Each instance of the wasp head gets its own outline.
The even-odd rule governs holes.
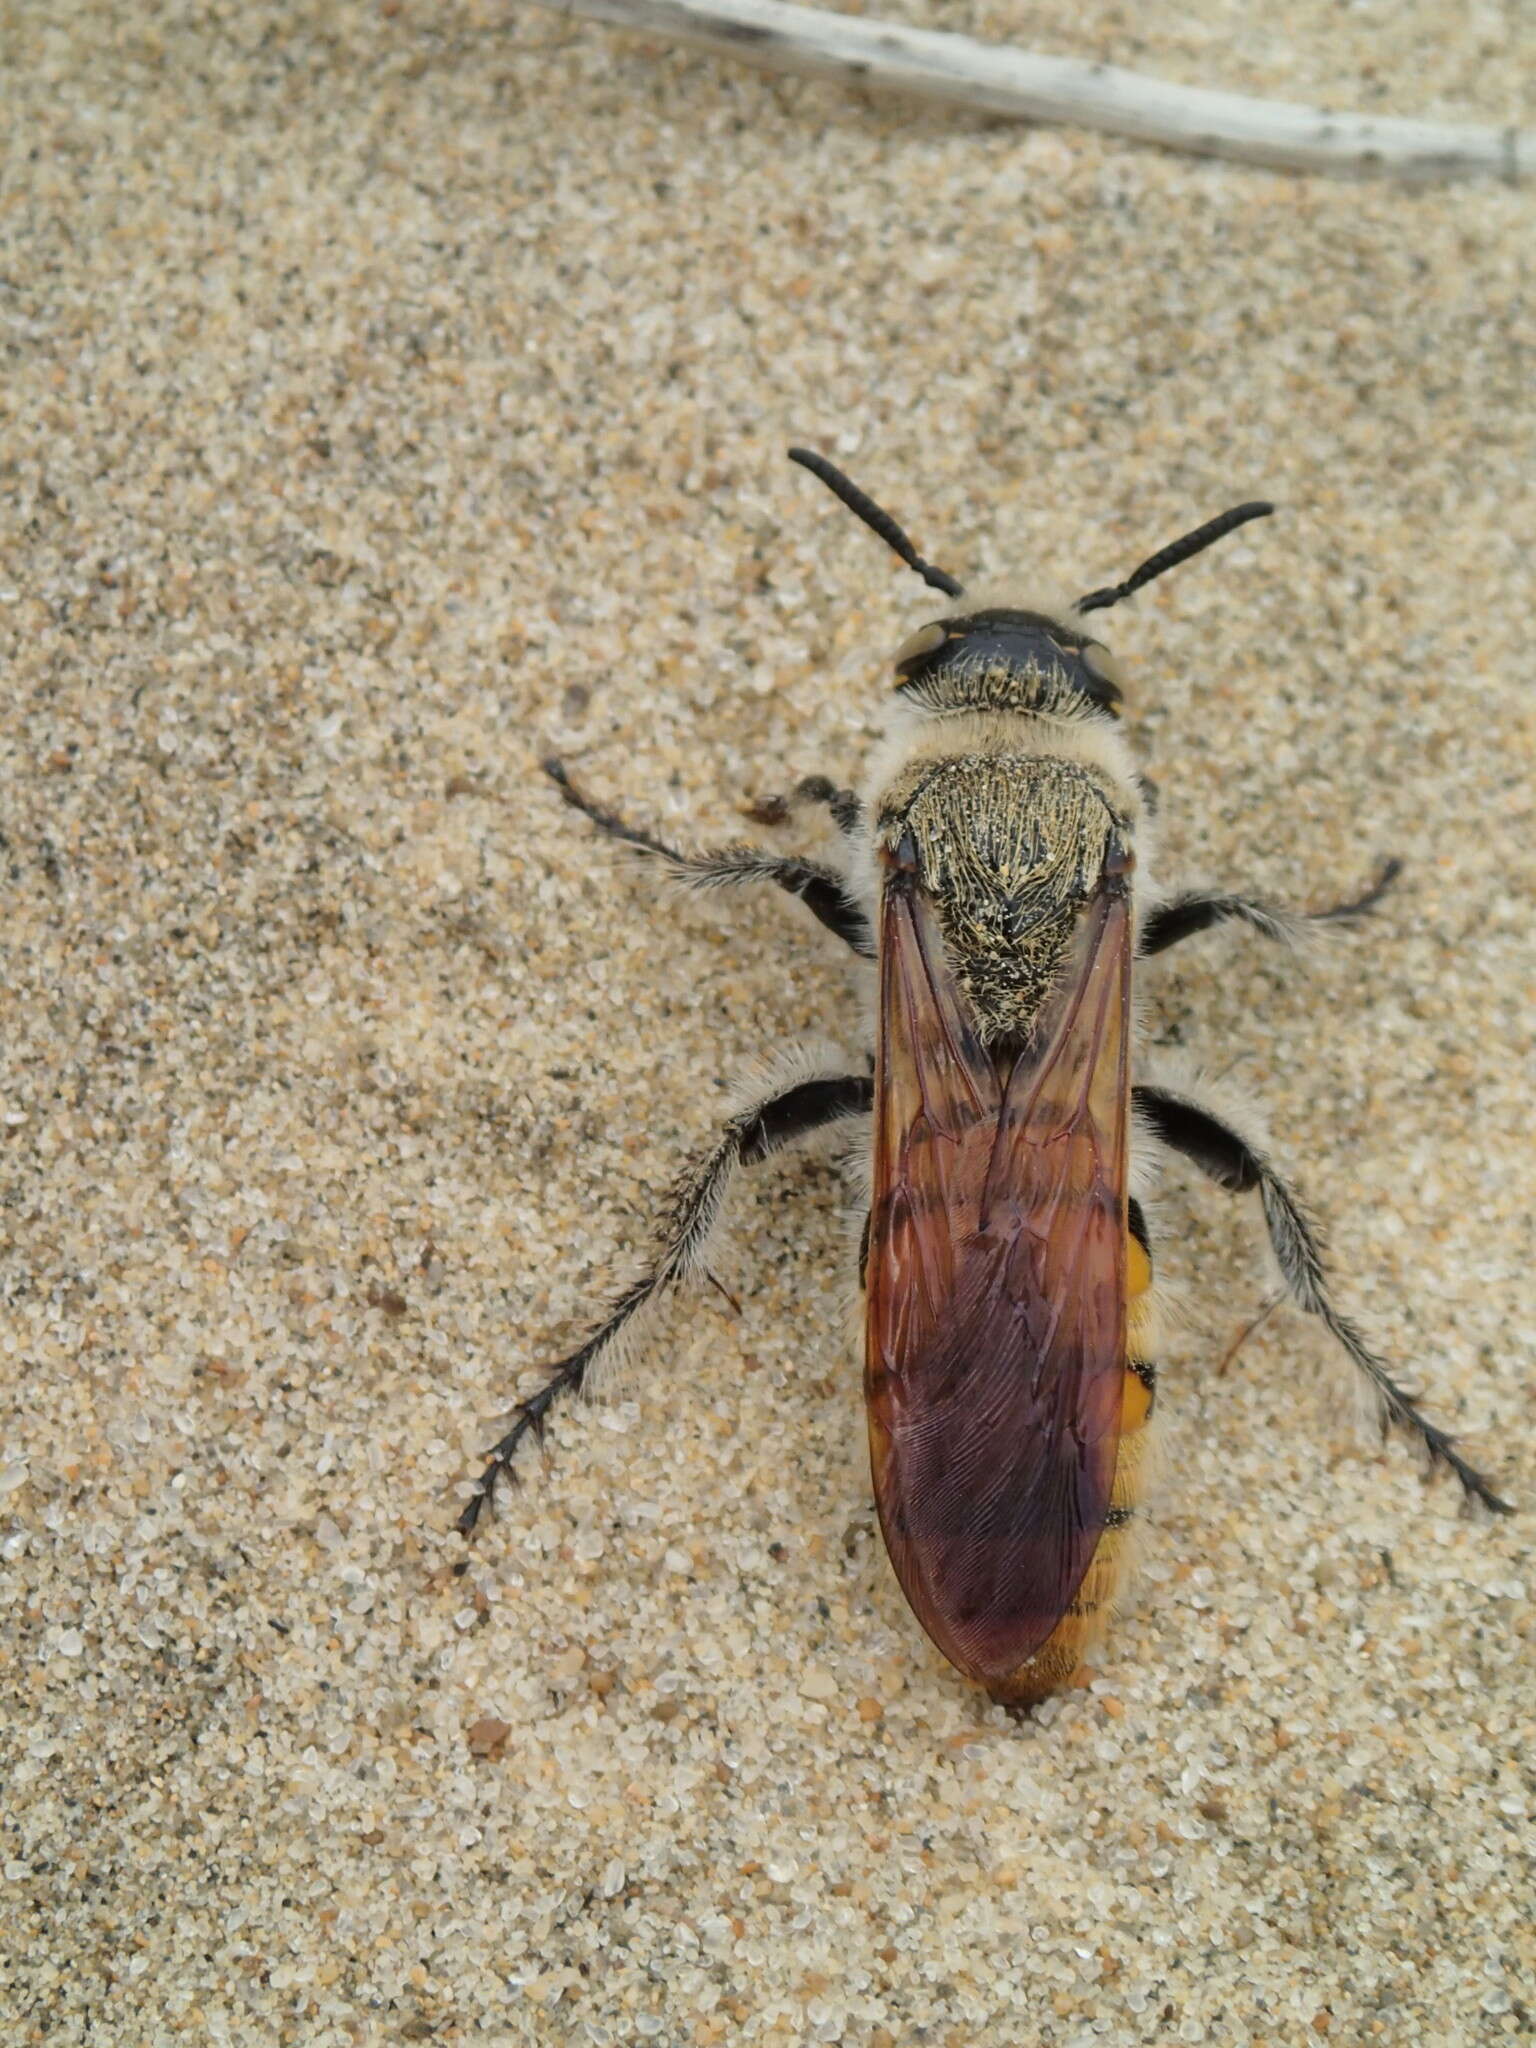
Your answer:
[[[971,592],[968,609],[924,626],[903,645],[896,656],[897,690],[910,703],[936,713],[965,710],[1013,710],[1071,717],[1118,716],[1122,679],[1107,649],[1082,629],[1087,615],[1120,602],[1238,528],[1275,510],[1272,503],[1254,500],[1237,505],[1157,551],[1120,582],[1092,590],[1073,603],[1036,608],[988,604]],[[967,595],[963,583],[924,559],[896,521],[827,459],[808,449],[792,448],[789,457],[816,476],[924,582],[953,600]]]
[[[931,622],[912,635],[895,655],[896,688],[906,699],[931,711],[1009,710],[1077,716],[1096,713],[1117,717],[1122,694],[1120,670],[1105,646],[1087,634],[1069,610],[1064,616],[1042,610],[988,606]]]

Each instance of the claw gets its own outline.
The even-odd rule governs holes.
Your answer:
[[[790,804],[784,795],[773,795],[742,804],[739,808],[742,815],[752,822],[767,826],[780,826],[787,822],[790,815]]]

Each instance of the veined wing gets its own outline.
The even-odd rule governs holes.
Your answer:
[[[1080,916],[1071,956],[1024,1049],[984,1046],[947,964],[933,911],[914,873],[889,872],[882,899],[872,1207],[867,1265],[866,1382],[875,1494],[887,1546],[907,1598],[927,1632],[962,1673],[998,1687],[1044,1644],[1077,1595],[1108,1512],[1116,1459],[1125,1353],[1131,926],[1124,857],[1115,853]]]

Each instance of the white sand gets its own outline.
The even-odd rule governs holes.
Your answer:
[[[1020,1727],[970,1693],[918,1634],[872,1536],[837,1187],[826,1165],[773,1166],[746,1192],[731,1285],[668,1317],[619,1404],[567,1414],[468,1560],[451,1519],[515,1388],[584,1329],[745,1058],[789,1033],[858,1033],[838,947],[786,902],[659,907],[531,771],[555,747],[598,794],[675,833],[737,836],[740,799],[864,759],[919,590],[781,451],[800,438],[839,454],[949,568],[1099,583],[1235,497],[1272,494],[1283,513],[1113,615],[1163,813],[1164,873],[1324,903],[1400,852],[1405,884],[1371,930],[1303,970],[1252,938],[1208,936],[1146,974],[1155,1025],[1253,1089],[1333,1232],[1347,1301],[1517,1500],[1532,1503],[1533,471],[1529,194],[1306,183],[1095,140],[875,106],[524,12],[412,5],[11,11],[0,65],[13,153],[0,204],[5,921],[3,1261],[0,2016],[15,2043],[1043,2043],[1492,2043],[1531,2033],[1532,1517],[1488,1529],[1355,1432],[1322,1338],[1280,1316],[1219,1382],[1210,1366],[1263,1287],[1233,1205],[1181,1180],[1164,1206],[1162,1259],[1196,1309],[1163,1361],[1169,1449],[1140,1607],[1111,1637],[1096,1682]],[[1536,17],[1518,8],[1199,5],[1104,14],[936,6],[916,18],[1242,89],[1453,118],[1530,120]]]

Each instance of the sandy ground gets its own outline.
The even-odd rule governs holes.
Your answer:
[[[633,1264],[677,1165],[707,1141],[733,1071],[795,1033],[859,1047],[859,1013],[837,945],[789,902],[657,903],[533,772],[554,747],[597,794],[680,836],[739,837],[741,803],[809,771],[856,772],[878,730],[889,650],[931,606],[877,545],[781,455],[794,438],[837,453],[950,568],[1097,584],[1237,496],[1272,494],[1282,513],[1113,615],[1140,744],[1163,791],[1163,874],[1325,903],[1401,853],[1405,883],[1369,931],[1303,969],[1254,938],[1207,936],[1145,973],[1151,1031],[1250,1086],[1332,1230],[1345,1299],[1516,1499],[1531,1504],[1533,780],[1532,199],[1490,183],[1424,192],[1301,181],[783,83],[534,12],[407,5],[7,11],[0,255],[4,926],[0,2018],[14,2043],[1043,2043],[1493,2043],[1531,2034],[1532,1519],[1475,1524],[1403,1449],[1362,1438],[1319,1333],[1278,1316],[1219,1380],[1212,1363],[1263,1294],[1248,1217],[1207,1187],[1172,1182],[1158,1257],[1191,1306],[1163,1361],[1168,1450],[1139,1604],[1106,1644],[1095,1681],[1021,1726],[968,1691],[915,1629],[872,1534],[837,1177],[826,1161],[776,1163],[747,1185],[719,1295],[669,1312],[616,1400],[567,1414],[467,1558],[452,1517],[508,1406]],[[1252,10],[1167,0],[1096,20],[956,2],[916,18],[1272,94],[1492,121],[1521,118],[1536,18],[1515,6]]]

